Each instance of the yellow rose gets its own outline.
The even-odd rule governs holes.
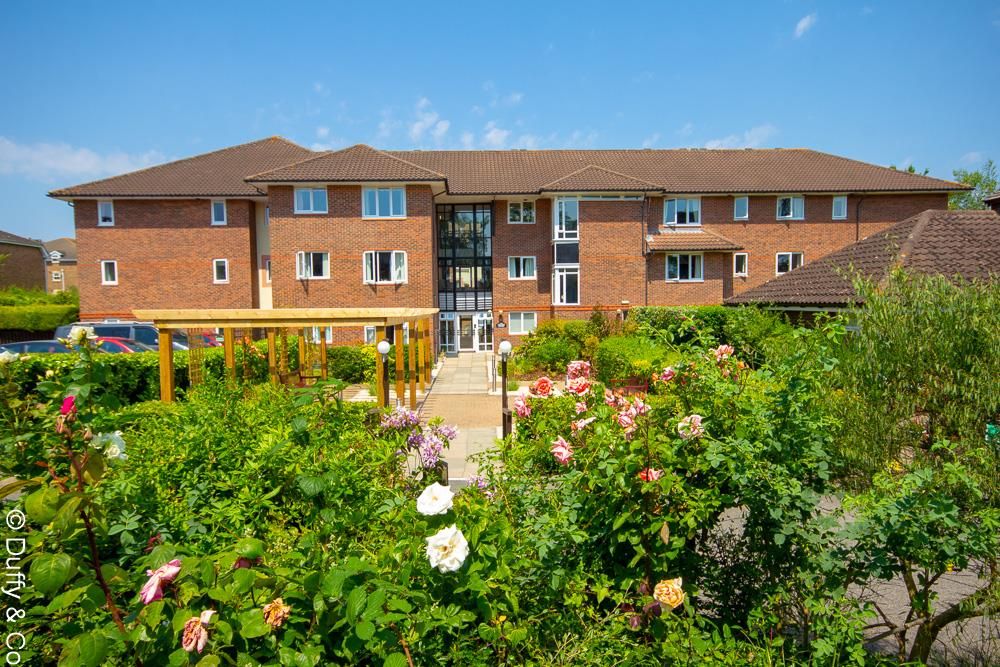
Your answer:
[[[664,605],[666,605],[673,609],[681,605],[685,598],[685,594],[682,588],[682,578],[678,578],[660,581],[654,588],[654,599]]]

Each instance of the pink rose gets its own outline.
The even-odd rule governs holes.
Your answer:
[[[583,396],[589,393],[591,385],[588,379],[583,377],[576,377],[568,380],[566,384],[566,390],[578,396]]]
[[[684,439],[690,439],[699,437],[704,434],[704,429],[702,425],[702,417],[696,414],[692,414],[682,419],[678,424],[677,430],[680,436]]]
[[[572,460],[573,454],[573,450],[570,444],[565,439],[560,436],[554,441],[550,451],[558,462],[563,465],[567,465]]]
[[[523,418],[530,416],[531,412],[531,408],[523,396],[517,396],[513,402],[514,410],[518,417]]]
[[[143,603],[147,605],[156,600],[162,599],[163,593],[162,589],[164,585],[173,581],[179,573],[181,569],[181,560],[177,559],[173,559],[155,570],[147,570],[147,574],[150,578],[144,585],[140,591],[140,598]]]
[[[572,431],[576,432],[581,430],[591,423],[595,421],[597,417],[589,417],[591,418],[582,419],[571,422],[571,427]]]
[[[632,409],[636,415],[641,416],[647,414],[651,407],[639,398],[637,396],[633,401],[632,405]]]
[[[628,433],[630,433],[635,430],[636,426],[633,417],[626,412],[622,412],[617,415],[618,424]]]
[[[530,391],[534,394],[540,397],[547,397],[552,393],[553,387],[552,381],[547,376],[543,376],[530,385]]]
[[[715,358],[716,362],[721,362],[732,356],[734,352],[734,348],[730,345],[726,344],[727,345],[722,345],[712,350],[712,352]]]
[[[646,468],[637,474],[638,478],[645,482],[655,481],[660,479],[663,475],[663,471],[655,468]]]
[[[671,367],[667,367],[660,373],[659,380],[662,382],[669,382],[674,379],[676,375],[676,371]]]
[[[214,610],[205,610],[198,616],[189,618],[185,623],[182,636],[181,644],[183,649],[188,652],[192,652],[196,650],[200,654],[204,649],[208,640],[208,626],[211,621],[212,616],[216,613]]]
[[[588,407],[586,403],[587,402],[579,401],[575,403],[575,410],[576,414],[581,414],[587,411]]]
[[[567,367],[567,381],[579,378],[589,378],[591,374],[591,363],[584,361],[572,361]]]
[[[72,417],[77,412],[75,395],[68,395],[62,403],[60,411],[63,416]]]

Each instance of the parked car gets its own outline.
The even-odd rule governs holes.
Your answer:
[[[103,337],[133,340],[148,346],[157,351],[159,347],[159,333],[157,328],[148,322],[119,321],[121,322],[80,322],[58,327],[55,334],[57,338],[66,338],[73,326],[85,326],[93,328],[97,336]],[[174,331],[172,337],[174,350],[189,350],[189,342],[185,333],[181,331]]]
[[[60,353],[68,353],[73,351],[58,340],[37,340],[35,341],[27,341],[8,343],[0,346],[0,352],[8,351],[19,354]]]
[[[97,340],[101,343],[100,348],[103,352],[110,353],[131,353],[151,351],[155,351],[153,348],[137,341],[121,338],[99,336]]]

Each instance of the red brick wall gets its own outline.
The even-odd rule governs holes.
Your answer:
[[[67,291],[78,287],[78,272],[76,263],[46,264],[46,271],[47,291],[50,293],[61,291]],[[52,273],[60,270],[63,274],[63,280],[59,282],[52,281]]]
[[[44,257],[41,248],[4,243],[0,243],[0,256],[7,256],[0,259],[0,288],[14,286],[25,288],[31,288],[46,289],[46,279]]]
[[[74,210],[78,251],[78,268],[82,318],[131,317],[135,308],[247,308],[252,306],[250,248],[251,201],[230,199],[227,204],[227,226],[212,226],[209,200],[115,200],[114,205],[114,227],[97,227],[97,202],[77,199]],[[118,264],[118,286],[101,286],[101,260],[116,260]],[[213,284],[213,260],[217,258],[229,259],[229,284]]]
[[[536,224],[508,224],[507,219],[507,201],[499,200],[494,204],[495,230],[493,242],[493,291],[494,309],[508,311],[549,309],[551,305],[551,277],[553,258],[551,239],[551,199],[539,199],[535,201]],[[536,256],[536,280],[510,280],[508,274],[508,260],[509,256]],[[494,313],[494,321],[498,316]]]

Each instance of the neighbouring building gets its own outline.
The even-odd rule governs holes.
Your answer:
[[[715,304],[930,208],[946,208],[949,193],[969,189],[960,184],[893,170],[807,149],[648,150],[381,151],[363,144],[317,154],[279,136],[49,193],[74,205],[83,318],[129,317],[134,308],[421,306],[441,309],[436,336],[445,351],[490,350],[502,337],[516,341],[547,318],[585,318],[596,308],[613,314],[640,305]],[[335,330],[337,340],[373,339],[374,331]]]
[[[30,289],[46,289],[46,283],[45,252],[41,241],[20,236],[0,230],[0,289],[8,287],[18,287]]]
[[[46,254],[46,285],[48,293],[55,293],[78,288],[76,239],[67,237],[63,237],[43,243]]]
[[[990,195],[984,199],[984,203],[991,209],[996,212],[1000,212],[1000,190]]]
[[[727,299],[727,305],[755,304],[783,311],[830,312],[846,309],[860,301],[853,284],[855,277],[878,282],[898,267],[913,272],[974,280],[990,280],[1000,278],[1000,244],[995,243],[1000,233],[1000,215],[991,210],[928,210],[786,274]]]

